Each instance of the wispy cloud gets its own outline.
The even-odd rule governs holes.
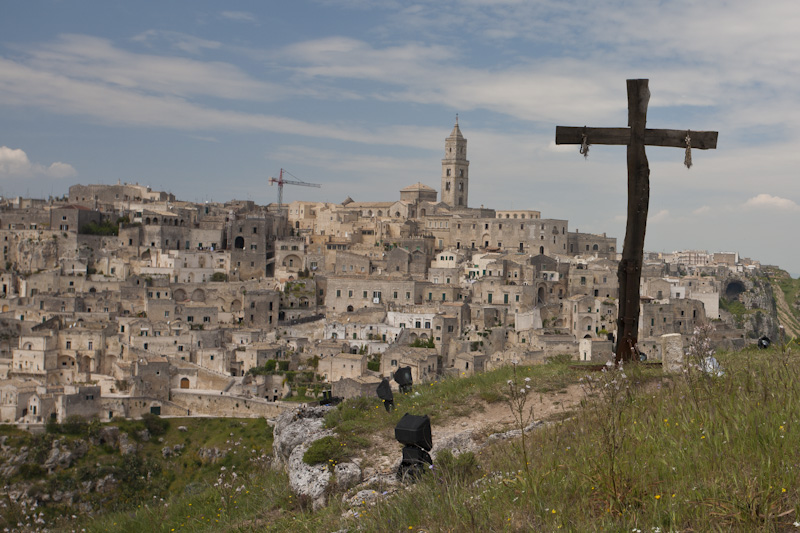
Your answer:
[[[222,48],[222,43],[215,41],[200,38],[180,32],[164,30],[148,30],[133,37],[132,41],[154,48],[156,44],[164,42],[172,48],[193,54],[198,54],[205,50],[216,50]]]
[[[223,11],[220,16],[225,19],[240,22],[244,22],[257,23],[258,21],[257,17],[253,14],[249,12],[241,11]]]
[[[649,217],[650,221],[655,222],[661,222],[670,219],[670,213],[668,209],[663,209]]]
[[[6,146],[0,146],[0,179],[13,178],[32,178],[36,177],[65,178],[75,177],[78,173],[71,165],[61,162],[54,162],[48,166],[30,161],[26,153],[21,149],[13,149]]]
[[[791,211],[796,211],[800,210],[800,205],[789,199],[763,193],[749,199],[744,203],[744,207],[749,208],[770,210]]]
[[[165,55],[132,53],[116,47],[108,40],[84,35],[62,35],[56,41],[37,46],[25,51],[28,57],[24,64],[31,72],[59,77],[65,80],[169,97],[208,96],[229,99],[270,100],[285,93],[283,89],[274,84],[254,79],[234,65],[213,61],[202,61]]]

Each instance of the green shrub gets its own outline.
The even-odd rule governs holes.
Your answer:
[[[225,282],[228,280],[228,276],[224,273],[220,272],[216,272],[211,276],[210,281],[215,282]]]
[[[284,371],[284,372],[289,370],[289,361],[279,361],[278,364],[278,368],[280,371]]]
[[[449,449],[444,449],[438,452],[434,467],[441,476],[448,482],[457,481],[466,482],[477,476],[479,469],[477,459],[473,452],[465,452],[455,457]]]
[[[418,338],[410,344],[411,347],[430,348],[435,348],[435,344],[433,339],[423,340],[425,339]]]
[[[326,464],[332,469],[337,463],[345,461],[349,458],[349,451],[345,445],[336,436],[327,436],[313,442],[303,456],[303,461],[308,465]]]
[[[168,420],[160,418],[159,416],[149,413],[145,413],[142,417],[142,421],[146,429],[147,429],[151,436],[160,436],[165,434],[169,428],[170,424]]]
[[[264,368],[265,368],[267,372],[271,372],[275,371],[277,365],[277,361],[273,359],[270,359],[265,363]]]
[[[47,473],[45,469],[40,465],[36,463],[26,463],[21,465],[19,471],[19,475],[25,480],[30,480],[44,477]]]
[[[367,366],[368,370],[379,372],[380,370],[381,357],[380,354],[374,354],[368,361]]]
[[[88,434],[88,423],[84,418],[79,415],[69,415],[60,428],[60,432],[67,435],[79,436]]]
[[[495,403],[499,401],[504,400],[504,395],[495,390],[482,390],[477,394],[482,400],[488,403]]]

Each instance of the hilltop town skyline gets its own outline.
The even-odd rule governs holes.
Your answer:
[[[287,199],[340,202],[349,195],[359,201],[375,201],[416,181],[437,188],[441,135],[458,114],[471,142],[472,197],[495,209],[532,209],[568,218],[574,228],[624,237],[626,157],[622,148],[595,146],[585,161],[576,148],[554,146],[556,124],[622,128],[626,123],[625,79],[649,78],[652,93],[648,127],[720,131],[717,151],[695,152],[692,170],[683,169],[681,150],[651,149],[652,193],[646,248],[660,253],[681,249],[734,250],[800,274],[800,251],[783,243],[783,230],[800,224],[800,183],[796,178],[797,75],[792,51],[797,49],[800,5],[777,2],[765,8],[739,0],[688,5],[678,2],[613,3],[509,2],[363,2],[348,0],[305,0],[266,7],[234,2],[222,8],[208,1],[176,4],[84,2],[77,6],[54,1],[9,3],[0,22],[0,122],[0,194],[6,197],[64,195],[69,183],[141,183],[191,201],[251,200],[263,205],[275,201],[276,191],[266,183],[284,167],[304,181],[323,184],[319,190],[286,190]]]

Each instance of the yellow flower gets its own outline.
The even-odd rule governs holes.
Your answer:
[[[661,498],[661,496],[659,495],[655,495],[655,499],[657,499],[657,500]]]
[[[784,488],[782,488],[782,492],[785,493],[786,491],[786,489]]]
[[[552,514],[556,514],[556,510],[554,509],[551,510]]]

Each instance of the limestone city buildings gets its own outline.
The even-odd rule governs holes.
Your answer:
[[[280,400],[298,386],[275,374],[256,372],[272,360],[279,371],[319,377],[301,386],[333,387],[334,394],[362,394],[401,366],[410,366],[416,381],[483,371],[514,360],[531,363],[566,352],[576,359],[604,360],[611,356],[617,309],[617,241],[605,234],[571,232],[567,219],[545,218],[535,209],[508,210],[470,207],[468,146],[457,121],[444,144],[439,192],[420,181],[401,189],[398,200],[324,202],[295,200],[282,211],[248,201],[190,203],[137,184],[73,185],[65,198],[6,200],[0,207],[0,241],[3,247],[0,281],[0,422],[38,424],[76,414],[105,420],[149,412],[174,415],[273,416],[284,408]],[[747,276],[747,265],[734,253],[713,254],[691,252],[648,258],[642,284],[641,341],[656,358],[659,335],[689,332],[696,323],[720,317],[719,295]],[[104,226],[115,229],[103,235],[93,228]],[[741,331],[731,331],[730,338],[741,339]]]

